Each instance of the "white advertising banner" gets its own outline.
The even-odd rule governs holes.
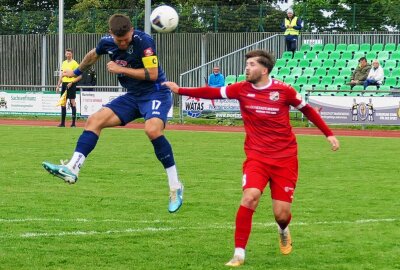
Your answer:
[[[325,121],[329,123],[347,124],[390,125],[400,125],[400,97],[359,97],[361,96],[354,97],[342,96],[338,97],[330,96],[310,96],[308,102],[313,107],[317,110]]]
[[[239,101],[232,99],[217,99],[211,100],[207,99],[195,98],[187,96],[182,96],[182,108],[183,116],[186,116],[194,118],[241,118],[240,108]]]

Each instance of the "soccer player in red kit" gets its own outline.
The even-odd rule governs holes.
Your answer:
[[[303,100],[299,94],[290,86],[278,80],[271,79],[269,75],[273,69],[274,63],[273,57],[267,52],[262,50],[256,50],[246,53],[246,81],[219,88],[204,87],[194,88],[183,88],[172,82],[164,83],[175,93],[199,98],[214,99],[226,98],[239,100],[246,135],[244,147],[246,159],[243,165],[243,176],[242,183],[243,193],[240,206],[236,215],[235,244],[234,257],[225,265],[234,267],[244,264],[245,256],[245,250],[251,230],[253,214],[257,207],[262,194],[268,183],[271,191],[273,212],[278,226],[280,252],[286,255],[292,251],[292,243],[288,225],[291,220],[291,205],[298,176],[297,142],[290,123],[289,112],[291,105],[299,110],[323,132],[334,151],[339,150],[339,142],[317,112]]]

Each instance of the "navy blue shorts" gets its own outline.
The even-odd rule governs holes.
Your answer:
[[[121,121],[121,125],[125,125],[130,122],[138,118],[142,117],[146,120],[150,119],[155,117],[161,119],[165,124],[167,120],[167,116],[170,109],[172,105],[172,97],[170,92],[154,92],[146,99],[141,98],[139,99],[131,93],[127,93],[123,95],[118,97],[104,106],[109,108],[118,116]]]

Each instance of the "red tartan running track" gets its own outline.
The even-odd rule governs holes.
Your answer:
[[[400,130],[363,130],[341,129],[333,129],[335,136],[356,136],[377,137],[400,138]],[[169,124],[167,127],[168,130],[178,130],[201,131],[226,132],[244,132],[244,128],[237,126],[232,127],[228,126],[200,125],[189,125],[173,124]],[[4,119],[0,119],[0,125],[8,125],[31,126],[57,126],[59,122],[55,121],[47,120],[22,120]],[[295,134],[300,135],[321,135],[321,132],[316,128],[293,128]],[[144,124],[140,123],[131,123],[126,126],[121,128],[143,129]],[[84,126],[84,122],[78,121],[77,126],[82,127]]]

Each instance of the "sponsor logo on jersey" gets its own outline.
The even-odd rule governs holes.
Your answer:
[[[150,47],[146,49],[145,48],[144,52],[143,52],[145,56],[152,56],[154,53],[152,48]]]
[[[247,96],[248,97],[254,98],[256,95],[253,93],[248,93]]]
[[[279,92],[275,91],[274,91],[270,93],[270,98],[269,96],[270,100],[275,101],[279,100]]]
[[[124,60],[117,60],[115,61],[119,66],[126,67],[128,64],[128,62]]]
[[[128,54],[132,54],[133,52],[133,45],[130,45],[128,48],[127,52]]]

